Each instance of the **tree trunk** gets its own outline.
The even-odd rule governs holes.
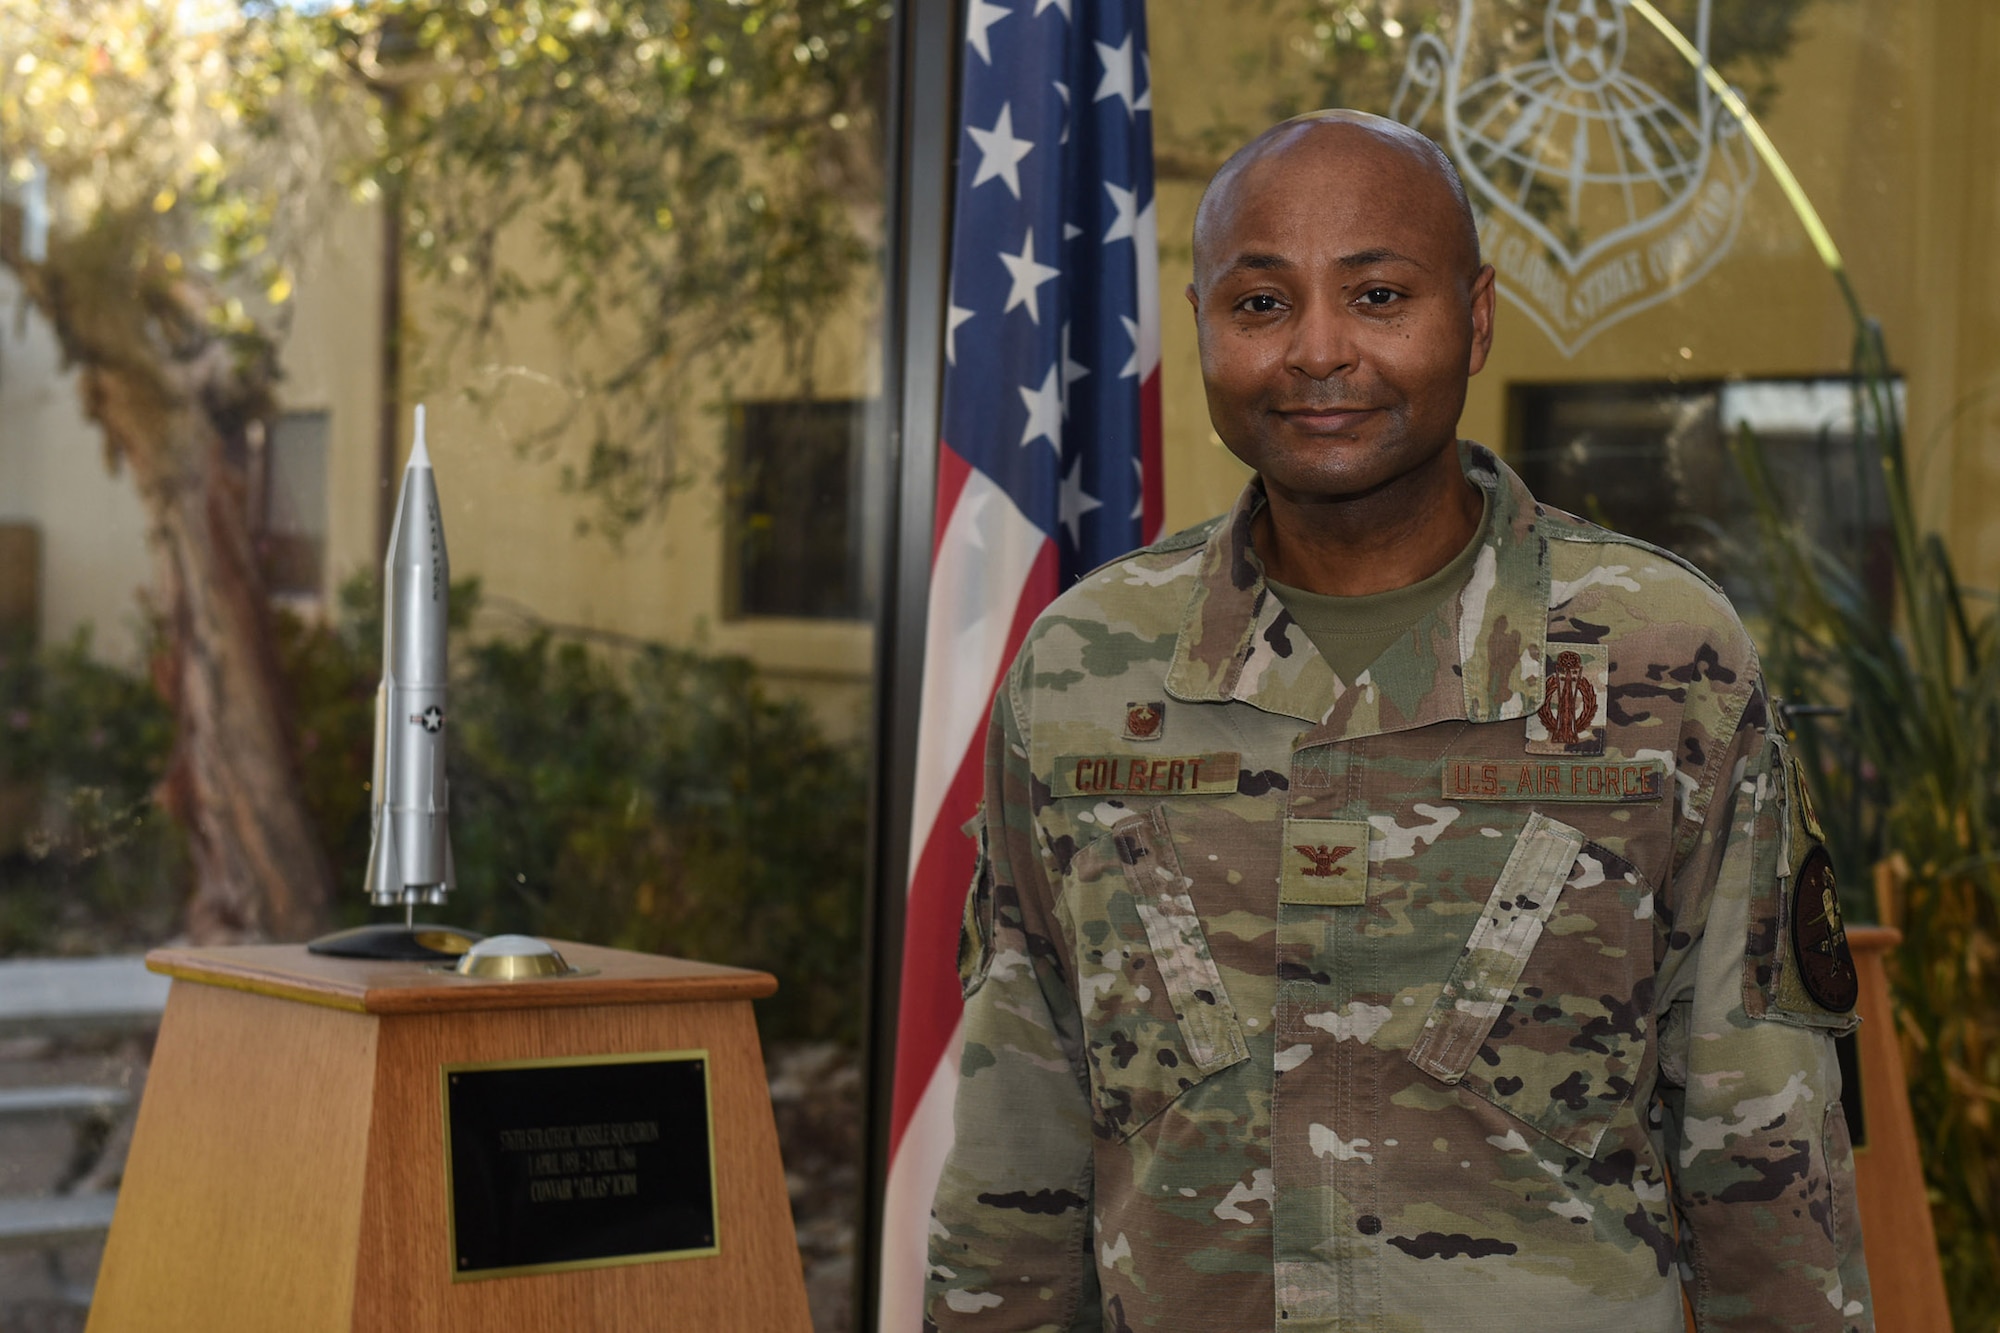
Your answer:
[[[78,368],[84,411],[105,430],[108,458],[129,467],[146,512],[161,627],[154,674],[176,717],[176,746],[162,789],[163,803],[188,834],[195,878],[187,929],[198,944],[304,939],[323,927],[334,884],[297,777],[268,609],[249,530],[243,469],[230,461],[230,438],[272,418],[275,364],[263,339],[223,334],[207,322],[211,292],[175,274],[139,269],[129,257],[144,250],[114,228],[61,245],[52,238],[47,260],[30,264],[0,235],[0,257],[20,278],[32,304],[53,324],[66,360]]]

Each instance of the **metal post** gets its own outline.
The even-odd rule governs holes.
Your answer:
[[[912,702],[920,696],[933,523],[955,138],[958,8],[952,0],[900,0],[891,60],[888,141],[890,151],[883,396],[889,445],[870,479],[885,495],[873,511],[886,517],[886,546],[878,592],[869,867],[864,1178],[866,1186],[857,1232],[855,1328],[874,1329],[880,1306],[877,1288],[886,1179],[918,718]]]

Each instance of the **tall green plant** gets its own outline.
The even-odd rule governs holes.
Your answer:
[[[1959,1327],[1993,1328],[2000,1320],[2000,1153],[1995,1153],[1996,1112],[2000,1112],[2000,614],[1994,600],[1963,588],[1941,536],[1922,525],[1912,504],[1902,424],[1879,329],[1864,320],[1856,345],[1856,444],[1883,476],[1895,586],[1894,606],[1882,604],[1844,559],[1809,542],[1792,524],[1767,458],[1747,430],[1736,441],[1736,457],[1755,499],[1776,614],[1768,644],[1771,679],[1791,697],[1842,705],[1830,730],[1804,726],[1797,738],[1821,807],[1853,813],[1830,829],[1847,884],[1874,882],[1882,923],[1902,931],[1905,942],[1890,958],[1890,978],[1949,1296]]]

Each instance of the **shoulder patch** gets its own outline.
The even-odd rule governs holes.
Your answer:
[[[1754,826],[1751,938],[1745,961],[1745,1002],[1753,1016],[1841,1033],[1853,1029],[1859,979],[1840,912],[1835,871],[1814,817],[1801,766],[1781,737],[1774,734],[1767,743]]]
[[[1812,1000],[1822,1008],[1835,1013],[1851,1013],[1858,999],[1858,976],[1849,948],[1838,903],[1837,887],[1831,859],[1823,845],[1814,845],[1797,875],[1791,898],[1790,930],[1793,959],[1800,983]]]

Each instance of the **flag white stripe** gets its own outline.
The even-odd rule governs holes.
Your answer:
[[[954,1140],[954,1111],[963,1021],[955,1025],[946,1047],[947,1056],[940,1061],[914,1111],[886,1176],[879,1318],[879,1333],[911,1333],[922,1326],[931,1206],[941,1172]]]
[[[929,593],[917,761],[913,797],[911,864],[913,872],[933,834],[946,791],[969,749],[984,733],[992,691],[1006,663],[1007,639],[1026,580],[1049,537],[1024,517],[1005,491],[979,471],[969,474],[938,546]]]

